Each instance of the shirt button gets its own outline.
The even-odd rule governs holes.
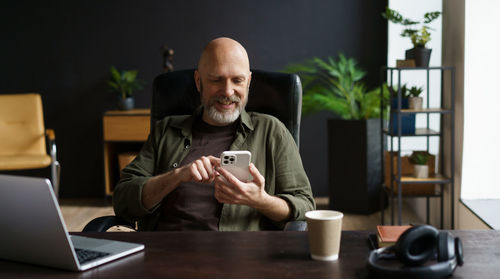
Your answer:
[[[178,166],[177,162],[176,164],[175,162],[172,166],[175,168]]]

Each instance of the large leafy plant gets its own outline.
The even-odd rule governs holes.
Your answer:
[[[302,63],[292,64],[284,70],[289,73],[295,73],[300,76],[303,86],[302,113],[306,115],[323,111],[330,111],[336,114],[343,119],[350,119],[354,120],[376,118],[380,117],[380,88],[367,91],[366,86],[361,82],[366,72],[359,68],[354,58],[347,58],[340,53],[337,60],[330,56],[326,61],[319,58],[313,58]],[[388,99],[389,93],[386,85],[383,86],[384,96],[384,100]]]
[[[441,15],[441,12],[437,11],[425,13],[424,18],[422,22],[409,19],[404,17],[398,12],[387,7],[382,16],[391,22],[396,24],[400,24],[406,27],[401,34],[402,37],[409,37],[415,47],[425,47],[426,43],[430,41],[431,39],[429,30],[433,30],[427,24],[431,23]],[[417,26],[422,25],[419,27]]]
[[[124,99],[128,97],[132,97],[134,91],[143,89],[144,81],[137,79],[137,70],[119,71],[113,66],[110,66],[111,79],[108,83],[112,90],[119,93],[122,99]]]

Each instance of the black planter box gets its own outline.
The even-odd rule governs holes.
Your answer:
[[[381,138],[380,119],[356,120],[350,120],[328,119],[328,149],[329,171],[329,208],[347,213],[368,214],[380,210],[381,204],[380,195],[382,179],[381,172]]]

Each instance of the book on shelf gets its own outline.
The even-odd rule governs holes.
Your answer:
[[[377,240],[378,248],[386,247],[392,245],[394,245],[403,232],[412,227],[411,225],[396,226],[382,225],[377,225]]]

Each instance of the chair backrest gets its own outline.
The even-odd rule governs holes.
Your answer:
[[[297,75],[257,70],[252,70],[252,76],[246,110],[251,111],[264,113],[272,115],[276,117],[286,125],[296,142],[299,146],[299,139],[302,99],[302,88],[300,79]],[[153,85],[153,96],[151,112],[151,121],[152,127],[155,122],[169,115],[190,115],[200,104],[200,95],[197,90],[194,79],[194,70],[184,70],[161,74],[155,78]]]
[[[0,94],[0,156],[17,155],[25,154],[30,155],[40,155],[47,154],[45,142],[45,134],[41,96],[36,93],[30,93],[26,94]]]

